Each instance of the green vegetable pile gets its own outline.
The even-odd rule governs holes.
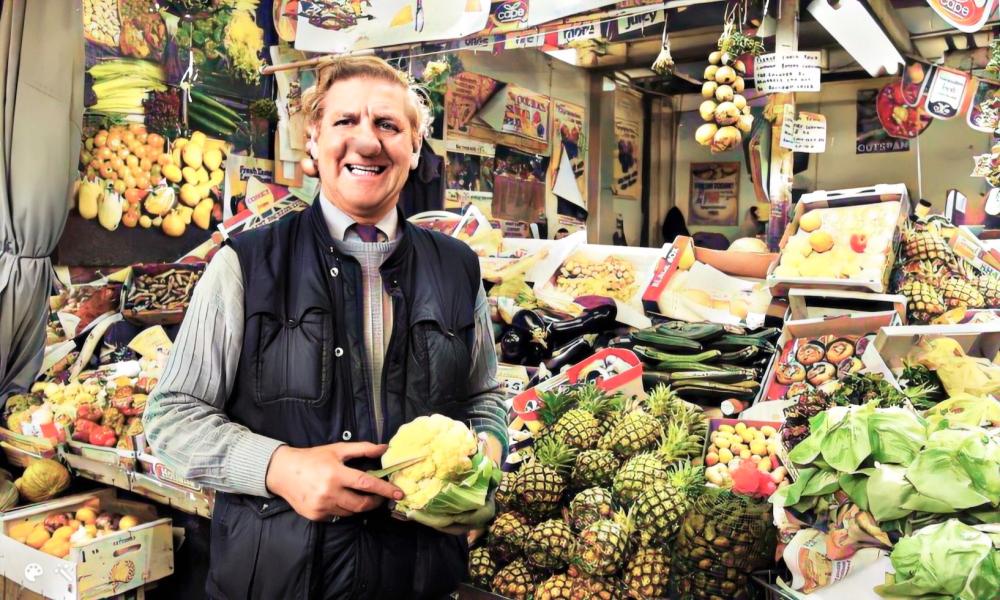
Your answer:
[[[862,407],[835,407],[810,419],[811,434],[789,453],[789,459],[801,469],[794,484],[777,492],[771,500],[781,506],[802,512],[814,510],[818,513],[833,500],[830,495],[842,490],[860,508],[870,513],[885,531],[907,533],[955,515],[970,523],[1000,523],[1000,435],[974,425],[959,425],[946,429],[948,423],[938,420],[934,426],[906,408],[878,408],[872,403]]]

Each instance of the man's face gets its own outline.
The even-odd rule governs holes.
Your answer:
[[[324,193],[329,201],[359,222],[373,224],[395,207],[409,172],[410,158],[413,151],[413,129],[406,112],[407,100],[406,90],[401,85],[369,78],[353,78],[334,82],[323,99],[323,117],[316,130],[316,160]]]

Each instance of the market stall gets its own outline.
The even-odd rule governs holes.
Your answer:
[[[402,518],[440,519],[496,500],[497,515],[471,546],[462,598],[817,598],[942,597],[976,600],[1000,596],[996,526],[1000,494],[1000,255],[995,232],[1000,204],[994,70],[1000,70],[1000,44],[984,42],[983,22],[958,24],[982,50],[964,71],[936,58],[933,44],[950,36],[914,30],[933,10],[921,3],[838,2],[840,14],[814,2],[464,2],[299,2],[242,0],[84,1],[85,103],[73,200],[52,220],[57,282],[49,294],[42,365],[23,384],[4,387],[0,445],[0,571],[6,591],[52,598],[99,598],[204,588],[188,573],[183,519],[211,519],[217,493],[164,463],[148,445],[141,419],[206,264],[225,242],[311,206],[319,184],[309,173],[301,95],[331,55],[375,52],[423,84],[435,118],[417,168],[400,201],[412,223],[464,241],[479,257],[509,414],[509,453],[501,466],[487,459],[466,425],[439,416],[415,421],[393,436],[380,474],[409,488],[395,511]],[[431,442],[455,469],[428,472],[413,451]],[[927,147],[960,145],[962,169],[974,162],[973,176],[953,180],[950,160]],[[681,209],[686,236],[659,233],[670,207]],[[860,48],[845,19],[874,40]]]

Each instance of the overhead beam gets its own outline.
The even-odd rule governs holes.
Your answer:
[[[890,0],[869,0],[868,4],[872,13],[882,25],[891,41],[902,54],[912,56],[920,56],[913,42],[909,31]]]

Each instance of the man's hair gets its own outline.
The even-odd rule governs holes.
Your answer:
[[[323,102],[330,88],[335,82],[356,78],[367,78],[399,85],[407,92],[407,114],[414,132],[414,146],[417,147],[421,138],[425,137],[429,131],[431,116],[430,110],[417,86],[410,81],[408,75],[398,70],[381,58],[370,56],[346,56],[334,58],[318,70],[316,83],[302,93],[302,105],[309,127],[315,127],[322,120],[324,107]]]

